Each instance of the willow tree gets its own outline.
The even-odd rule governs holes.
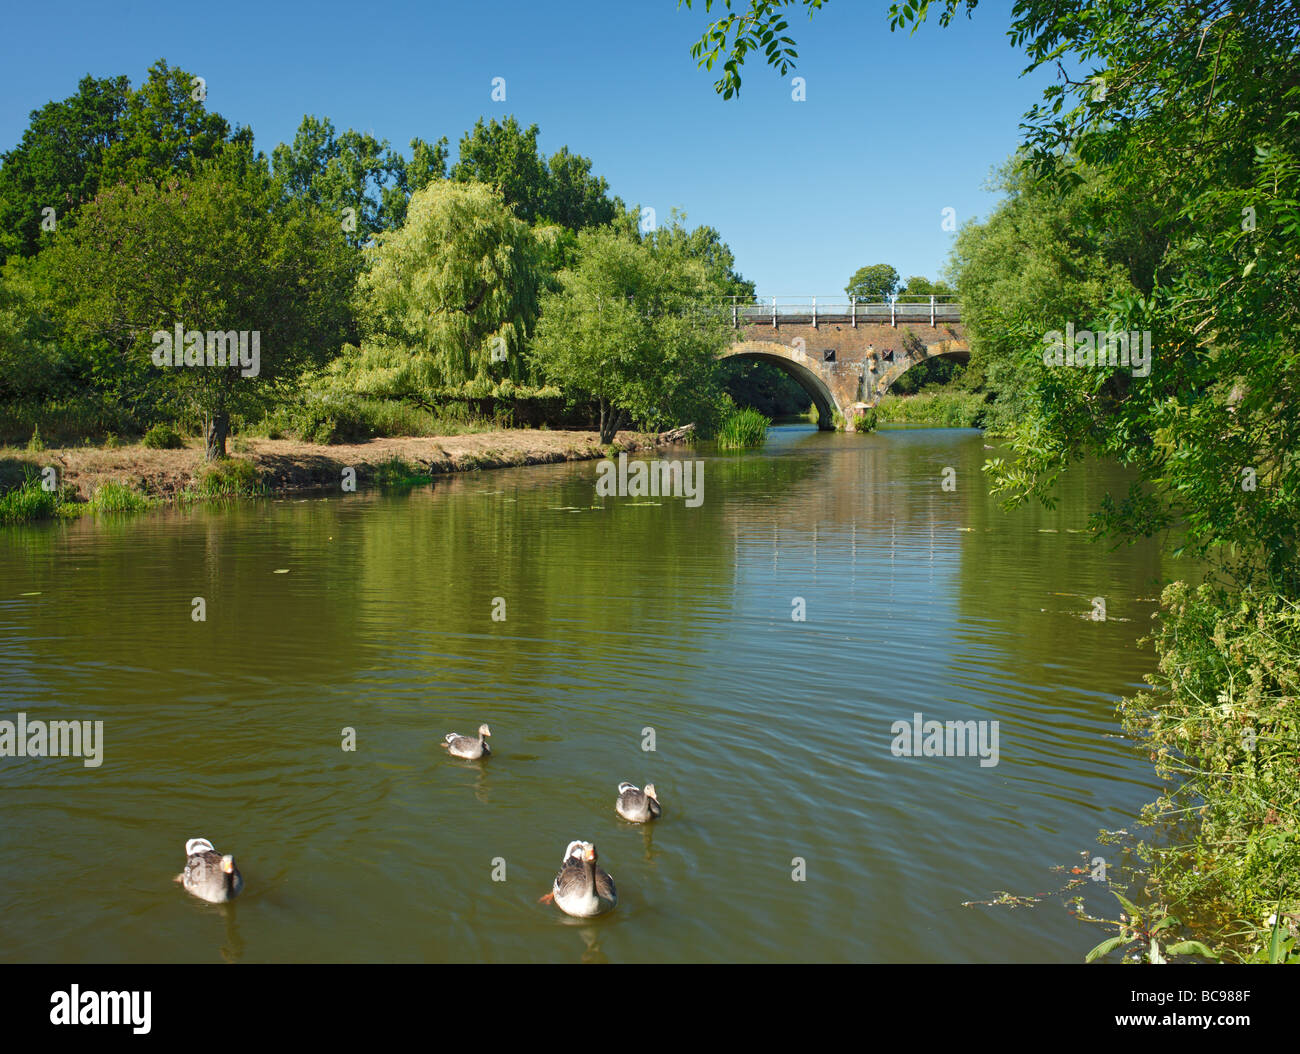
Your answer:
[[[535,232],[509,209],[498,191],[484,184],[437,181],[412,195],[403,227],[378,235],[366,252],[367,266],[358,283],[358,300],[365,340],[340,365],[341,378],[354,391],[433,406],[444,388],[480,378],[524,380],[527,367],[521,353],[537,319],[542,243],[551,235],[548,228]]]

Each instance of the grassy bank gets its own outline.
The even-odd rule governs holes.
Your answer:
[[[231,458],[210,464],[204,463],[202,443],[190,439],[177,449],[149,447],[143,444],[61,447],[44,449],[0,448],[0,526],[98,513],[135,511],[163,504],[341,488],[347,478],[360,486],[399,486],[426,482],[437,474],[601,458],[607,453],[594,432],[579,431],[500,429],[445,436],[390,437],[349,444],[315,444],[283,439],[241,437]],[[671,436],[622,432],[615,439],[620,450],[638,451],[673,441]]]
[[[885,395],[876,407],[880,424],[913,424],[937,427],[976,427],[980,426],[985,400],[984,394],[956,390],[946,390],[907,395]]]

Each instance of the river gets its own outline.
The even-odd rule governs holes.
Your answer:
[[[1027,907],[963,903],[1053,893],[1096,856],[1119,866],[1096,832],[1128,825],[1156,790],[1150,767],[1118,734],[1113,702],[1138,687],[1153,657],[1141,646],[1166,568],[1153,543],[1112,550],[1084,534],[1088,513],[1123,471],[1096,464],[1067,477],[1057,509],[1002,512],[979,471],[990,441],[974,430],[891,429],[859,437],[775,427],[764,451],[732,455],[678,448],[660,455],[704,460],[704,499],[595,497],[596,462],[440,476],[428,487],[209,505],[0,531],[0,719],[104,721],[101,759],[0,757],[0,959],[8,961],[1077,961],[1108,932],[1072,918],[1057,895]],[[622,898],[611,914],[579,922],[542,903],[568,841],[592,839]],[[246,890],[232,906],[205,905],[174,885],[186,839],[201,836],[236,856]],[[997,722],[997,756],[899,756],[897,729],[920,720]],[[612,809],[619,781],[655,782],[665,813],[646,827],[624,823]],[[459,762],[439,748],[445,731],[469,732],[489,722],[493,757]],[[1084,883],[1089,909],[1115,916],[1098,883]]]

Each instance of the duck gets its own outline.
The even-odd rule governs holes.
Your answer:
[[[617,904],[617,892],[612,877],[597,865],[597,853],[593,843],[575,839],[566,848],[563,865],[554,881],[552,893],[542,898],[545,902],[551,900],[567,914],[579,917],[592,917],[613,909]]]
[[[218,853],[211,842],[205,838],[190,838],[185,845],[187,860],[185,870],[175,878],[190,893],[210,903],[223,903],[233,900],[243,890],[243,880],[232,855]]]
[[[477,738],[462,735],[452,732],[445,735],[445,748],[454,756],[469,759],[478,759],[491,754],[491,750],[485,739],[491,735],[490,727],[486,724],[480,724]]]
[[[659,817],[662,811],[654,785],[648,782],[642,791],[630,782],[621,782],[618,787],[619,796],[615,804],[617,813],[626,820],[636,823],[643,823]]]

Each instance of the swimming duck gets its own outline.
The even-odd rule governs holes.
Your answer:
[[[629,782],[621,782],[618,787],[619,796],[616,802],[616,810],[621,817],[632,822],[643,823],[659,817],[662,811],[653,783],[647,783],[643,791]]]
[[[184,872],[176,877],[175,881],[180,882],[188,892],[211,903],[220,903],[232,900],[243,890],[243,880],[232,855],[223,855],[216,852],[211,842],[203,838],[193,838],[186,841],[185,850],[188,858]]]
[[[485,739],[491,735],[490,729],[486,723],[479,726],[477,738],[463,736],[453,732],[448,734],[444,737],[446,747],[453,756],[469,759],[478,759],[492,753]]]
[[[563,866],[556,876],[551,894],[542,900],[552,900],[567,914],[580,917],[591,917],[612,909],[617,905],[617,893],[612,877],[596,864],[597,854],[593,843],[573,840],[566,849]]]

